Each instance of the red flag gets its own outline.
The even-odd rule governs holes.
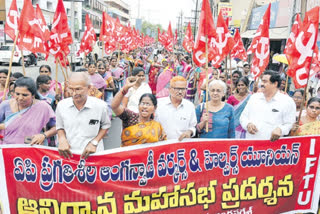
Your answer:
[[[269,49],[270,45],[269,36],[270,14],[271,5],[270,3],[263,17],[262,23],[261,23],[259,27],[260,31],[260,36],[255,38],[257,38],[256,42],[257,40],[256,48],[252,50],[254,50],[254,55],[251,68],[251,71],[255,79],[259,76],[260,76],[267,66],[269,61],[269,54],[270,50]]]
[[[100,30],[100,35],[99,40],[101,41],[105,41],[106,33],[106,14],[104,11],[102,14],[102,22]]]
[[[40,27],[42,31],[45,41],[48,41],[50,38],[50,31],[47,25],[44,17],[40,8],[38,4],[36,6],[36,18],[38,19]]]
[[[168,27],[167,34],[167,39],[164,46],[165,46],[165,47],[168,51],[173,52],[174,39],[171,26],[171,22],[170,22]]]
[[[214,47],[218,49],[217,54],[215,57],[213,64],[216,68],[220,67],[220,65],[222,61],[229,53],[234,47],[235,43],[230,33],[229,32],[227,25],[225,23],[222,15],[222,11],[220,9],[220,12],[218,18],[216,30],[217,34],[217,38],[213,38],[214,43]]]
[[[231,51],[231,57],[234,58],[238,58],[244,60],[242,61],[246,61],[247,59],[247,54],[245,49],[241,38],[238,30],[237,28],[234,37],[235,44],[233,49]]]
[[[194,39],[192,33],[191,25],[189,21],[188,25],[185,35],[185,37],[183,41],[183,46],[185,50],[189,53],[191,53],[193,50],[194,43]]]
[[[214,60],[213,59],[216,54],[216,50],[213,47],[212,43],[213,43],[212,39],[217,37],[215,28],[214,27],[210,5],[208,0],[203,0],[201,12],[200,16],[199,27],[196,39],[193,55],[193,60],[196,64],[196,65],[200,67],[206,63],[206,56],[205,58],[206,52],[206,35],[208,38],[208,61]]]
[[[19,20],[19,13],[17,7],[16,0],[13,0],[10,7],[8,14],[8,16],[6,19],[5,29],[4,30],[7,35],[13,40],[15,40],[16,35],[18,30]]]
[[[40,52],[43,53],[47,53],[47,50],[45,46],[45,41],[43,33],[40,26],[40,22],[38,18],[36,17],[36,13],[32,5],[30,0],[25,0],[24,3],[23,10],[22,8],[19,26],[19,40],[18,44],[20,48],[21,49],[30,51],[34,53]]]
[[[303,25],[291,48],[287,48],[287,56],[290,60],[288,75],[293,77],[294,82],[296,88],[301,88],[306,86],[308,77],[309,75],[310,77],[314,76],[317,70],[315,66],[311,66],[312,68],[310,72],[310,66],[313,56],[316,64],[318,59],[316,56],[318,55],[316,47],[317,35],[318,35],[319,15],[319,5],[306,13]]]
[[[291,55],[287,55],[288,51],[288,50],[292,49],[292,45],[293,46],[296,39],[302,27],[301,19],[299,14],[297,14],[296,18],[292,26],[291,32],[287,41],[286,46],[284,50],[284,54],[286,54],[287,59],[290,65],[292,61],[292,60],[290,56]],[[290,72],[290,68],[288,71]]]
[[[93,26],[91,22],[88,14],[86,14],[85,29],[85,33],[84,31],[83,37],[81,41],[79,52],[79,53],[84,52],[86,56],[87,55],[92,51],[92,48],[96,40],[96,35]]]
[[[62,0],[58,0],[58,2],[56,10],[54,16],[51,32],[49,44],[50,49],[50,53],[57,57],[58,52],[62,52],[65,54],[63,55],[68,55],[70,52],[68,45],[72,43],[72,37],[71,32],[68,26],[68,21],[66,12]]]

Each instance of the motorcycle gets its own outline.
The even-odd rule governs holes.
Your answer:
[[[25,67],[27,67],[31,65],[33,65],[37,66],[37,60],[38,62],[37,57],[35,54],[32,53],[26,56],[24,56],[24,59]]]

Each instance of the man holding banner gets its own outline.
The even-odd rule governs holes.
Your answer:
[[[90,80],[87,74],[82,72],[79,72],[70,74],[68,89],[72,97],[64,99],[58,103],[56,112],[58,136],[59,145],[58,149],[61,156],[68,158],[73,157],[70,149],[83,151],[82,156],[86,159],[89,155],[98,151],[103,151],[103,145],[102,140],[111,124],[108,114],[108,108],[105,102],[94,97],[88,96],[88,94],[90,87]]]
[[[269,139],[273,141],[279,140],[280,136],[288,135],[292,127],[295,122],[295,118],[296,110],[294,102],[292,98],[284,94],[280,93],[279,89],[281,82],[280,74],[276,72],[270,70],[263,73],[262,81],[261,85],[262,93],[257,93],[252,95],[240,117],[240,121],[241,125],[247,132],[246,139]]]

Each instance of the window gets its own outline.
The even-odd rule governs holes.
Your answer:
[[[32,0],[32,5],[34,5],[39,4],[39,0]]]
[[[53,3],[48,1],[47,2],[47,10],[52,11],[53,11]]]

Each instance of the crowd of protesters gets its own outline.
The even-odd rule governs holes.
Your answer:
[[[206,68],[193,65],[190,55],[182,53],[169,53],[164,50],[158,50],[151,46],[127,54],[116,52],[110,56],[99,58],[89,61],[81,68],[72,73],[65,82],[57,82],[51,78],[51,66],[45,65],[40,67],[38,77],[34,80],[17,72],[10,77],[9,87],[5,91],[5,84],[8,73],[7,69],[0,70],[0,123],[1,144],[19,144],[28,143],[58,147],[60,154],[66,158],[71,157],[74,150],[81,150],[82,157],[86,158],[92,153],[103,150],[103,138],[107,138],[112,118],[119,117],[122,121],[121,146],[128,146],[174,139],[181,141],[186,138],[218,138],[267,139],[274,141],[287,136],[315,135],[320,133],[320,99],[314,92],[319,91],[317,86],[309,88],[306,94],[302,89],[294,90],[294,85],[285,79],[285,68],[280,66],[279,70],[266,70],[256,81],[250,76],[250,63],[238,61],[235,67],[228,68],[223,65],[219,68],[214,68],[209,64],[207,82],[206,75]]]

